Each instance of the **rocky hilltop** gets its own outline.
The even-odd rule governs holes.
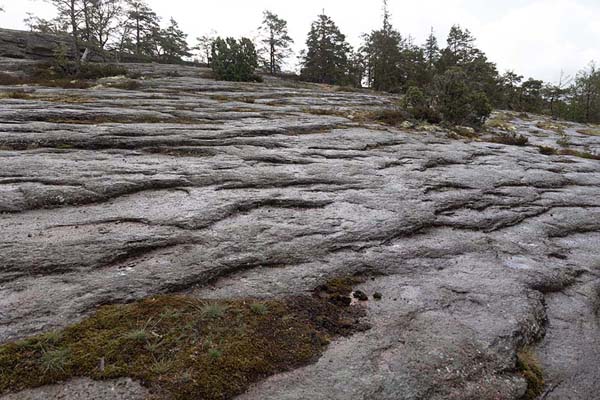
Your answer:
[[[455,132],[433,126],[384,124],[371,116],[392,108],[396,98],[366,91],[347,92],[337,88],[269,79],[259,84],[225,83],[206,78],[208,71],[191,67],[131,64],[134,78],[106,78],[83,90],[29,85],[0,86],[0,342],[5,343],[62,328],[84,319],[104,304],[126,303],[165,293],[177,293],[200,299],[276,299],[306,293],[334,278],[357,275],[365,277],[357,287],[370,298],[360,303],[371,329],[334,340],[313,363],[267,378],[238,398],[243,399],[522,399],[531,382],[516,355],[525,352],[537,359],[545,382],[541,399],[595,399],[600,389],[600,134],[598,127],[553,121],[537,116],[496,112],[486,134]],[[60,384],[5,395],[2,400],[55,398],[142,399],[149,394],[136,380],[93,381],[77,379]],[[524,146],[499,143],[506,133],[516,132],[529,140]],[[5,60],[0,64],[14,67],[18,61]]]
[[[0,56],[9,58],[43,60],[49,60],[53,58],[56,50],[62,47],[69,51],[72,46],[71,42],[68,37],[64,36],[44,34],[35,32],[29,32],[17,30],[4,29],[0,28]],[[67,55],[73,56],[72,51],[71,54],[67,53]]]

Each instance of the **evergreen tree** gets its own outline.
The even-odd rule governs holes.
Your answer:
[[[125,36],[125,47],[131,52],[138,56],[153,56],[153,48],[157,48],[152,42],[155,38],[154,34],[159,28],[160,19],[144,0],[127,0],[128,7],[126,12],[127,18],[126,26],[128,30]]]
[[[181,62],[181,58],[192,56],[186,40],[187,36],[179,27],[178,23],[171,17],[169,26],[165,29],[162,29],[158,35],[159,54],[162,61],[167,62]]]
[[[259,29],[263,37],[261,41],[263,46],[260,51],[261,54],[267,54],[266,58],[262,60],[266,70],[272,75],[280,71],[284,61],[291,53],[290,45],[294,42],[288,33],[287,22],[279,17],[275,14],[269,11],[264,11],[264,18],[261,26]]]
[[[588,67],[577,74],[572,90],[572,95],[570,109],[571,118],[582,122],[593,123],[600,122],[600,71],[592,61]]]
[[[219,37],[213,42],[212,49],[212,68],[217,78],[221,80],[236,81],[249,81],[256,80],[255,70],[258,66],[258,56],[254,45],[250,39],[244,38],[238,41],[233,38],[223,39]]]
[[[313,82],[344,85],[350,82],[348,75],[349,65],[349,55],[352,49],[335,23],[327,15],[319,15],[317,20],[313,22],[306,43],[307,49],[301,57],[301,75],[302,79]]]
[[[424,56],[428,66],[432,70],[440,58],[440,50],[437,39],[434,33],[433,28],[431,28],[431,31],[423,47]]]
[[[399,32],[394,29],[390,21],[391,17],[388,8],[386,0],[384,0],[384,5],[383,24],[381,29],[373,31],[369,34],[364,36],[364,43],[361,49],[366,61],[366,66],[368,85],[376,90],[389,91],[400,90],[406,79],[406,71],[401,71],[402,58],[401,49],[403,46],[403,39]]]

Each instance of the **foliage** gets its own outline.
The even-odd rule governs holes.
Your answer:
[[[442,116],[443,120],[459,125],[481,125],[485,120],[491,114],[492,108],[486,95],[470,86],[470,81],[465,72],[460,67],[452,67],[443,74],[436,77],[434,95],[438,110]]]
[[[346,41],[345,37],[331,18],[325,15],[319,15],[317,20],[313,22],[306,42],[307,50],[301,55],[301,76],[303,80],[319,83],[344,85],[353,80],[349,76],[351,47]]]
[[[211,66],[212,58],[212,50],[213,44],[216,38],[216,33],[212,32],[197,38],[197,45],[191,49],[198,51],[200,56],[200,61],[205,63],[207,66]]]
[[[408,90],[403,101],[403,105],[412,116],[414,119],[426,121],[432,123],[439,123],[441,120],[440,115],[435,111],[431,105],[431,100],[425,95],[421,89],[415,86],[411,86]]]
[[[232,38],[223,39],[219,37],[214,42],[212,48],[212,68],[217,79],[231,81],[251,81],[256,80],[255,70],[258,66],[258,57],[253,42],[247,38],[243,38],[239,40]]]
[[[161,61],[171,63],[175,63],[180,62],[182,58],[191,56],[186,39],[187,35],[180,29],[178,23],[171,17],[169,26],[165,29],[161,30],[156,41],[157,49],[156,53]]]
[[[283,62],[291,53],[290,45],[294,42],[288,33],[287,22],[275,14],[269,11],[264,11],[262,24],[259,29],[262,36],[261,42],[262,46],[258,53],[261,55],[261,61],[267,71],[272,75],[281,72]]]
[[[159,30],[159,25],[160,19],[157,15],[144,0],[127,0],[126,21],[121,37],[121,42],[120,51],[127,51],[138,56],[154,57],[155,46],[156,34]]]

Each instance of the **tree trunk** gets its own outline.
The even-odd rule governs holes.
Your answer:
[[[81,53],[79,43],[79,35],[76,17],[76,4],[75,0],[70,0],[70,15],[72,31],[72,38],[74,43],[75,55],[75,59],[77,72],[79,72],[81,68]]]

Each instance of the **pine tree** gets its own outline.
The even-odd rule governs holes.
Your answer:
[[[440,55],[440,50],[436,36],[435,36],[433,28],[431,28],[431,31],[423,47],[424,55],[426,61],[429,67],[433,68],[439,59]]]
[[[265,67],[271,75],[281,71],[281,68],[284,61],[291,53],[290,45],[294,42],[288,33],[287,22],[268,10],[264,12],[264,18],[261,26],[259,29],[263,37],[261,41],[263,46],[259,53],[263,54],[267,53],[267,58],[262,60]]]
[[[222,39],[220,37],[215,39],[212,46],[212,67],[217,79],[231,81],[249,81],[256,80],[255,71],[258,65],[258,57],[254,45],[250,39],[244,38],[238,41],[233,38]]]
[[[404,42],[400,33],[395,30],[391,23],[391,16],[387,4],[387,0],[384,0],[383,15],[383,24],[381,29],[373,31],[364,37],[364,43],[361,49],[367,64],[366,70],[368,85],[376,90],[388,91],[399,90],[405,81],[406,74],[401,70],[402,58],[402,49]]]
[[[169,26],[165,29],[162,29],[159,34],[159,42],[158,40],[160,58],[166,62],[181,62],[181,58],[192,56],[186,40],[187,36],[179,27],[178,23],[171,17]]]
[[[322,14],[318,16],[317,20],[313,22],[306,43],[307,49],[301,57],[301,76],[304,80],[321,83],[343,85],[349,83],[348,73],[349,65],[349,56],[351,48],[346,39],[337,26],[328,16]]]
[[[159,25],[160,19],[144,0],[127,0],[128,9],[126,13],[127,17],[126,27],[130,33],[126,38],[126,46],[132,52],[138,56],[153,56],[152,52],[153,46],[151,42],[153,38],[153,32],[159,29]]]

